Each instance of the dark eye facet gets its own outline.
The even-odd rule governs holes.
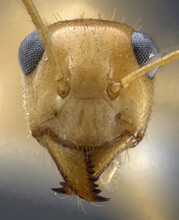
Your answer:
[[[148,36],[145,34],[140,32],[134,31],[132,34],[132,44],[137,60],[139,64],[140,65],[142,66],[149,63],[149,62],[154,60],[158,57],[159,53],[159,50],[157,46],[153,40]],[[151,80],[155,75],[156,73],[158,68],[155,68],[147,73],[147,75]]]
[[[44,47],[43,40],[39,31],[34,31],[36,32],[33,32],[24,39],[20,46],[18,54],[19,62],[22,70],[25,75],[27,75],[31,73],[35,68],[38,64],[42,57],[45,49]]]

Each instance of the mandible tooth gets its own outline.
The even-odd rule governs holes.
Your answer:
[[[89,179],[90,177],[90,182],[94,183],[95,182],[100,178],[96,177],[90,176]]]
[[[59,184],[64,187],[66,187],[68,185],[64,182],[60,182]]]
[[[91,182],[91,186],[94,188],[98,187],[98,184],[92,183]]]
[[[96,195],[95,200],[97,202],[105,202],[110,200],[110,198],[102,197],[103,196]]]
[[[93,170],[88,170],[89,174],[91,174],[91,175],[95,173],[95,171]]]
[[[63,188],[52,188],[53,191],[57,193],[66,194],[66,192],[65,188],[61,187]]]
[[[93,169],[95,166],[96,165],[92,165],[88,163],[87,166],[89,169]]]
[[[93,192],[96,194],[98,194],[102,191],[99,189],[93,189]]]

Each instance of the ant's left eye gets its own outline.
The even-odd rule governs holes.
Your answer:
[[[20,46],[18,56],[20,65],[24,75],[27,75],[31,73],[35,68],[38,64],[42,57],[45,49],[43,42],[43,40],[39,31],[35,31],[28,35],[23,41]]]
[[[145,34],[140,32],[134,31],[132,34],[132,44],[137,60],[139,64],[140,65],[142,66],[150,62],[151,61],[155,60],[158,56],[159,54],[159,50],[157,46],[153,40],[148,36]],[[151,80],[155,75],[156,73],[158,68],[155,68],[147,73],[147,75]]]

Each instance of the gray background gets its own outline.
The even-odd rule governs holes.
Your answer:
[[[179,134],[179,69],[179,62],[164,66],[159,72],[156,78],[154,109],[146,136],[142,142],[134,149],[130,150],[122,169],[118,173],[110,185],[104,190],[103,194],[111,198],[110,202],[101,204],[91,204],[84,201],[80,201],[75,197],[62,198],[64,196],[55,196],[49,188],[57,186],[61,178],[53,162],[46,151],[30,136],[26,123],[22,97],[21,72],[17,58],[18,47],[25,36],[35,29],[20,0],[0,0],[0,116],[0,219],[72,219],[100,219],[143,220],[150,219],[155,220],[179,220]],[[33,0],[47,25],[56,21],[52,13],[59,13],[63,19],[70,19],[79,17],[85,11],[85,17],[97,18],[99,13],[106,19],[110,19],[115,8],[117,9],[115,20],[120,21],[124,16],[128,19],[127,24],[132,26],[141,19],[141,30],[151,36],[159,46],[162,54],[166,54],[178,48],[179,50],[179,0],[92,0],[88,1],[82,0],[75,1],[65,0]]]

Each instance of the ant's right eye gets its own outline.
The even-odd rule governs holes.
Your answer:
[[[35,68],[38,64],[42,57],[45,49],[43,42],[43,40],[39,31],[34,31],[36,32],[33,32],[24,39],[20,46],[18,56],[20,65],[23,72],[26,75],[30,74]]]
[[[157,46],[153,40],[147,35],[141,32],[134,31],[132,34],[132,44],[137,60],[139,64],[140,65],[142,66],[149,63],[149,62],[154,60],[158,57],[159,53],[159,50]],[[151,80],[155,75],[156,73],[158,68],[156,68],[147,73],[147,75]]]

